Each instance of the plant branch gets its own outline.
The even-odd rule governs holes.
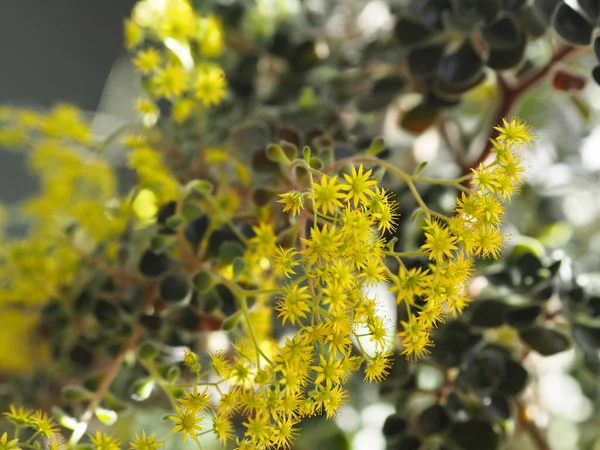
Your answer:
[[[135,348],[139,339],[139,331],[136,329],[133,336],[126,341],[123,347],[117,356],[112,362],[98,389],[89,403],[69,441],[69,448],[74,448],[87,429],[87,426],[97,408],[98,408],[101,402],[107,394],[122,365],[127,354]]]
[[[518,102],[530,89],[534,88],[544,81],[554,68],[558,64],[567,60],[576,53],[577,48],[570,45],[565,44],[556,51],[546,65],[530,74],[526,76],[515,85],[511,85],[499,72],[497,75],[498,101],[490,128],[491,129],[484,144],[484,149],[474,161],[463,166],[463,174],[469,174],[472,168],[476,168],[479,164],[485,161],[491,152],[492,146],[490,141],[498,137],[498,131],[493,128],[501,124],[503,118],[507,118],[512,113]]]
[[[551,450],[551,448],[542,432],[533,422],[526,414],[525,406],[523,404],[520,400],[515,400],[519,421],[524,427],[537,446],[538,450]]]

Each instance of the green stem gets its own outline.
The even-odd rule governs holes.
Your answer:
[[[408,252],[400,252],[386,251],[383,253],[387,256],[390,256],[398,258],[404,257],[425,256],[428,254],[425,252],[420,251]]]
[[[260,369],[260,357],[262,356],[270,365],[274,366],[274,364],[264,353],[261,349],[258,342],[252,323],[249,313],[246,296],[240,296],[239,298],[241,306],[242,313],[247,325],[248,333],[250,337],[253,342],[257,352],[257,368]]]

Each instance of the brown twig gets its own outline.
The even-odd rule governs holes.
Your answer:
[[[545,437],[543,433],[529,418],[526,413],[525,407],[521,401],[517,399],[515,402],[516,407],[519,421],[524,427],[537,446],[538,450],[552,450]]]
[[[463,166],[463,173],[468,174],[474,168],[487,159],[491,151],[492,146],[490,141],[498,137],[498,131],[492,128],[501,124],[503,118],[507,118],[512,112],[520,99],[531,89],[542,83],[552,71],[556,65],[572,57],[576,52],[577,48],[570,45],[563,45],[555,52],[547,64],[543,67],[527,75],[514,86],[505,79],[501,73],[498,73],[497,80],[498,94],[499,100],[495,110],[491,125],[491,129],[484,144],[485,146],[483,150],[474,161]]]
[[[96,410],[108,392],[112,383],[119,373],[122,365],[127,354],[135,348],[140,338],[139,330],[136,328],[132,337],[127,340],[119,353],[112,362],[98,389],[94,394],[85,411],[79,419],[80,432],[74,431],[69,443],[70,447],[74,447],[81,437],[87,427],[87,425],[92,418]]]

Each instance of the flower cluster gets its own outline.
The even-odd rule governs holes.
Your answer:
[[[188,0],[171,0],[167,2],[159,2],[145,0],[136,4],[131,19],[126,20],[125,27],[127,48],[134,53],[133,62],[135,68],[145,80],[150,97],[138,101],[137,110],[153,121],[159,114],[158,101],[164,99],[172,104],[172,120],[176,123],[183,123],[195,112],[220,103],[225,95],[226,82],[223,71],[214,59],[222,53],[224,46],[223,29],[217,16],[197,14]]]
[[[500,135],[493,142],[494,162],[488,165],[482,163],[476,168],[472,169],[471,188],[461,187],[462,191],[458,199],[454,216],[448,217],[426,210],[428,218],[424,227],[425,241],[421,249],[431,262],[429,269],[416,268],[408,269],[401,263],[400,271],[393,281],[398,303],[406,302],[409,320],[402,323],[403,329],[399,334],[404,348],[403,353],[410,357],[421,357],[428,353],[428,347],[434,344],[430,338],[430,331],[443,321],[446,314],[459,315],[470,301],[467,292],[475,258],[498,258],[504,245],[504,236],[501,230],[501,225],[505,211],[504,203],[517,191],[521,182],[521,175],[524,170],[521,165],[522,158],[513,152],[513,147],[530,141],[531,137],[527,128],[517,119],[503,122],[503,126],[496,128]]]
[[[29,345],[33,329],[38,322],[34,316],[26,313],[27,307],[44,305],[50,298],[62,298],[64,286],[74,281],[82,254],[88,253],[101,241],[111,242],[106,250],[114,255],[116,240],[125,227],[123,204],[118,201],[116,176],[109,165],[98,155],[84,148],[92,144],[92,132],[75,107],[61,104],[44,114],[29,109],[3,108],[0,112],[0,144],[17,151],[25,152],[31,171],[39,180],[41,187],[40,192],[23,204],[22,212],[33,223],[29,235],[0,247],[0,332],[4,344],[0,350],[0,359],[3,370],[19,371],[45,360],[47,350],[44,345]],[[24,351],[18,352],[11,351],[14,339]]]
[[[20,450],[23,448],[30,448],[31,439],[26,442],[20,442],[19,435],[21,430],[28,428],[33,430],[33,437],[41,439],[45,442],[49,450],[64,450],[67,448],[65,438],[59,433],[59,428],[55,420],[42,410],[31,410],[20,407],[16,407],[10,404],[9,411],[3,413],[3,416],[17,428],[14,434],[14,439],[10,439],[6,431],[0,438],[0,447],[4,450]],[[35,448],[40,448],[37,442]]]

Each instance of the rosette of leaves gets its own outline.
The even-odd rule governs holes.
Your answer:
[[[464,94],[483,82],[489,69],[501,71],[520,67],[524,61],[525,50],[529,42],[543,36],[550,25],[552,14],[558,2],[553,0],[532,2],[520,1],[490,0],[473,1],[469,0],[429,0],[425,1],[413,1],[404,9],[398,13],[395,28],[395,36],[398,43],[406,53],[406,62],[409,73],[425,93],[423,101],[405,114],[401,126],[413,131],[419,131],[428,124],[433,123],[442,108],[457,105]]]

